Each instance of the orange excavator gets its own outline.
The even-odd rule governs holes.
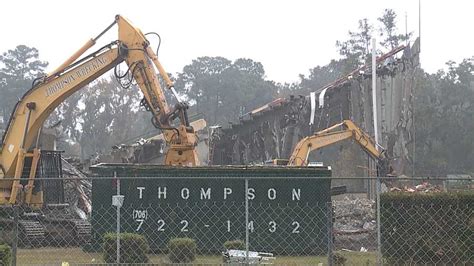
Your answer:
[[[326,147],[347,139],[352,139],[358,143],[377,163],[378,176],[385,176],[391,172],[388,160],[385,156],[383,151],[380,152],[372,138],[358,127],[355,123],[350,120],[345,120],[340,123],[334,125],[326,129],[320,131],[311,136],[304,138],[297,143],[289,159],[288,160],[278,159],[273,160],[271,164],[275,165],[304,166],[308,165],[308,158],[311,152],[321,148]]]
[[[136,82],[144,97],[141,103],[152,115],[152,122],[155,127],[161,130],[168,147],[165,157],[165,164],[177,166],[195,166],[199,164],[195,148],[197,144],[197,138],[193,128],[189,122],[187,111],[188,105],[180,100],[169,77],[152,48],[145,34],[124,17],[117,15],[112,23],[96,37],[90,40],[60,66],[49,74],[35,79],[31,89],[26,92],[16,105],[6,127],[2,140],[0,152],[0,204],[3,213],[12,206],[21,206],[32,210],[44,208],[42,182],[34,179],[38,176],[38,164],[41,154],[38,144],[43,124],[53,110],[71,95],[124,61],[129,68],[123,77],[127,76]],[[118,25],[118,39],[87,55],[83,56],[96,42],[105,33],[115,25]],[[43,230],[35,220],[24,216],[19,223],[24,225],[25,234],[41,238]],[[164,92],[160,85],[161,78],[177,100],[177,104],[173,107],[168,106]],[[10,222],[8,215],[0,215],[4,225]]]

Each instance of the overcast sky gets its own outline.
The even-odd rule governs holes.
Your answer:
[[[173,73],[181,71],[183,67],[199,56],[222,56],[232,60],[243,57],[261,62],[265,67],[267,78],[280,82],[298,81],[298,74],[307,74],[310,68],[328,63],[331,59],[339,57],[335,45],[336,40],[345,40],[349,29],[356,30],[358,19],[367,18],[374,23],[386,8],[393,8],[398,15],[400,32],[405,32],[405,13],[408,18],[408,30],[418,37],[418,0],[304,0],[270,1],[247,0],[233,1],[203,0],[195,1],[173,0],[163,1],[115,0],[43,1],[7,0],[0,5],[0,23],[1,27],[0,52],[4,52],[20,44],[36,47],[40,52],[40,59],[50,62],[49,71],[57,67],[88,39],[94,37],[113,21],[115,14],[123,15],[144,32],[155,31],[162,36],[162,44],[159,54],[160,60],[167,71]],[[422,0],[422,50],[421,57],[422,67],[430,73],[444,67],[444,63],[449,60],[459,61],[474,55],[473,18],[474,2],[470,0]],[[102,38],[97,47],[116,39],[116,27]]]

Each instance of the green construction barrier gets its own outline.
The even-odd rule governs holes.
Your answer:
[[[112,206],[112,197],[117,194],[117,179],[120,179],[120,194],[125,196],[121,210],[121,231],[141,234],[146,237],[153,252],[165,252],[168,241],[176,237],[187,237],[195,239],[200,253],[213,253],[222,251],[224,242],[231,240],[245,240],[245,178],[248,177],[249,227],[249,249],[279,254],[298,255],[322,254],[327,253],[329,220],[328,214],[330,198],[331,172],[330,167],[267,167],[251,166],[188,167],[180,168],[152,165],[102,164],[91,168],[94,174],[92,196],[93,209],[91,222],[93,230],[93,245],[97,251],[104,233],[116,231],[116,207]]]

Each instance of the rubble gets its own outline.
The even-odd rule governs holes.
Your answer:
[[[401,187],[395,186],[389,188],[390,193],[391,192],[399,192],[418,193],[424,193],[439,192],[443,192],[444,190],[442,186],[432,184],[428,182],[422,182],[421,184],[412,186],[408,186],[406,185]]]
[[[337,200],[333,201],[334,211],[334,219],[335,217],[334,227],[337,232],[350,232],[369,231],[375,229],[375,212],[374,205],[376,201],[362,198],[356,198],[351,200],[347,195],[343,200]]]
[[[141,139],[130,145],[123,144],[119,145],[113,147],[110,154],[102,154],[98,156],[97,161],[103,163],[148,163],[152,162],[155,163],[157,159],[160,163],[164,154],[165,144],[163,140],[159,139],[155,140],[147,140]]]
[[[334,218],[333,229],[335,240],[334,238],[335,247],[339,250],[344,249],[353,251],[364,250],[364,251],[376,249],[376,226],[375,201],[370,199],[346,196],[342,199],[338,200],[333,200]]]
[[[345,196],[343,199],[333,200],[334,214],[334,228],[336,233],[346,234],[368,232],[376,229],[375,202],[374,200],[363,198]],[[425,193],[438,192],[442,192],[444,188],[440,185],[435,185],[425,181],[420,184],[409,186],[410,185],[397,186],[392,184],[387,187],[388,191],[393,192]]]
[[[64,190],[65,202],[68,203],[71,210],[75,213],[82,219],[87,219],[91,213],[92,209],[92,204],[91,200],[92,192],[92,182],[88,178],[66,159],[62,159],[62,171],[64,179]]]
[[[347,249],[355,251],[360,250],[375,250],[376,236],[376,220],[375,201],[361,197],[356,196],[353,194],[348,194],[343,198],[333,199],[333,221],[335,240],[335,245],[337,249]],[[383,191],[388,192],[426,193],[432,193],[443,192],[445,188],[440,184],[435,184],[425,181],[418,184],[413,184],[413,180],[406,179],[402,179],[383,183]]]
[[[94,163],[139,163],[162,164],[164,163],[165,152],[167,148],[166,143],[162,134],[158,134],[145,139],[143,138],[137,140],[132,143],[122,144],[112,147],[112,151],[107,154],[102,154],[98,155]],[[207,165],[208,159],[208,146],[207,139],[208,141],[207,122],[203,119],[199,119],[190,123],[191,125],[197,133],[198,143],[196,149],[201,165]]]

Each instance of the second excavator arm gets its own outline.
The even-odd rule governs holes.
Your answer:
[[[330,145],[347,139],[354,139],[363,149],[365,151],[381,165],[383,169],[386,169],[386,160],[383,152],[379,151],[376,146],[375,143],[369,135],[363,131],[350,120],[345,120],[340,123],[318,132],[311,136],[305,138],[297,143],[287,165],[299,166],[308,164],[308,159],[310,152]],[[386,170],[383,170],[381,174],[384,175]]]

